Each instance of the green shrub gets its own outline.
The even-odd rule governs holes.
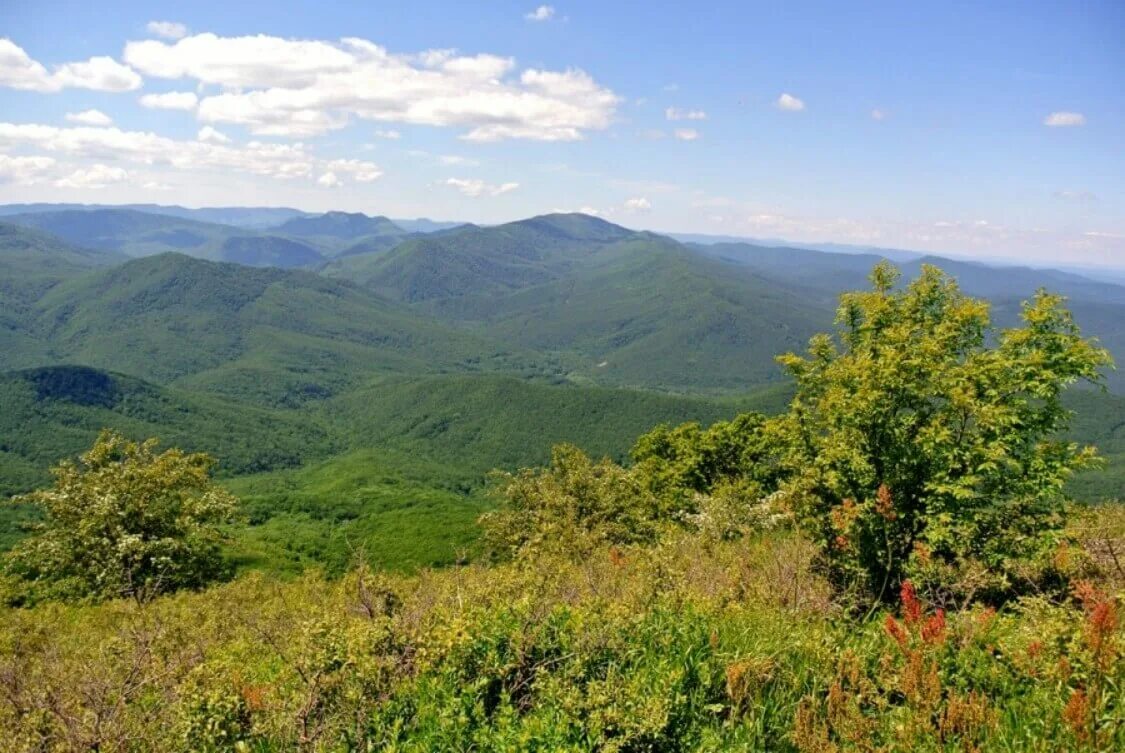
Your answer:
[[[46,598],[95,599],[129,596],[140,598],[182,588],[197,588],[222,576],[226,570],[219,550],[220,535],[217,526],[233,518],[236,502],[230,494],[212,482],[209,474],[215,463],[209,456],[172,449],[156,454],[156,439],[138,443],[104,430],[90,450],[81,456],[79,463],[64,461],[54,468],[55,486],[13,499],[17,503],[36,505],[43,510],[45,521],[32,525],[33,534],[4,555],[4,566],[15,593],[8,598],[23,600]]]
[[[1024,327],[992,333],[987,303],[962,295],[953,279],[931,266],[904,289],[896,289],[897,272],[886,263],[874,269],[872,291],[844,294],[838,313],[839,338],[821,335],[812,339],[807,358],[790,353],[778,359],[797,380],[797,393],[786,416],[772,428],[777,441],[786,451],[783,488],[805,531],[819,546],[831,577],[840,589],[854,589],[868,599],[889,601],[907,576],[932,576],[934,561],[946,567],[951,577],[927,582],[956,600],[979,596],[995,601],[1042,584],[1028,583],[1021,569],[1028,561],[1047,558],[1059,542],[1065,510],[1062,488],[1072,472],[1095,464],[1095,451],[1059,439],[1071,416],[1059,401],[1065,386],[1080,380],[1097,381],[1100,368],[1110,362],[1108,353],[1082,337],[1060,297],[1041,292],[1023,308]]]

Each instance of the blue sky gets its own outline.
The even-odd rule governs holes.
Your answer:
[[[912,248],[1023,262],[1125,265],[1125,3],[705,3],[563,2],[543,7],[534,2],[196,3],[7,1],[0,13],[0,201],[156,202],[191,205],[273,205],[494,222],[555,210],[589,210],[631,227]]]

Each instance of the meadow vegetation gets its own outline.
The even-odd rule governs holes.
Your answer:
[[[814,338],[808,356],[781,357],[796,379],[795,396],[780,416],[748,411],[728,420],[664,424],[640,436],[628,458],[597,458],[571,444],[557,444],[545,466],[493,475],[490,502],[463,511],[480,517],[482,536],[446,567],[397,572],[371,567],[372,554],[344,534],[332,546],[352,559],[290,578],[259,571],[203,588],[214,572],[172,583],[158,576],[193,561],[192,553],[166,544],[191,541],[200,512],[209,563],[221,563],[212,536],[232,510],[207,475],[210,460],[104,435],[83,463],[59,467],[56,486],[29,499],[48,508],[47,527],[6,555],[6,577],[13,586],[51,582],[54,543],[75,539],[74,562],[149,563],[130,556],[157,546],[156,590],[75,582],[28,607],[17,598],[0,608],[0,726],[12,751],[96,750],[269,751],[866,751],[1105,751],[1125,748],[1125,635],[1118,614],[1125,589],[1125,516],[1120,505],[1074,506],[1063,494],[1068,478],[1096,462],[1095,450],[1063,439],[1070,415],[1060,401],[1063,389],[1080,380],[1096,381],[1109,355],[1079,333],[1059,300],[1043,293],[1025,307],[1023,326],[992,334],[986,308],[933,268],[904,289],[880,266],[872,290],[843,297],[836,336]],[[394,523],[427,507],[421,480],[436,476],[443,494],[483,500],[458,472],[405,446],[397,453],[353,452],[344,466],[384,465],[376,484],[326,464],[230,482],[264,533],[252,547],[232,536],[227,553],[266,557],[298,527],[323,518],[346,530],[351,509],[383,505],[383,546],[394,549]],[[134,530],[123,524],[149,498],[180,527]],[[331,490],[332,506],[303,492],[306,482]],[[302,565],[300,549],[279,557],[295,572]],[[393,501],[414,496],[418,508],[396,513]],[[90,530],[96,557],[77,550]]]

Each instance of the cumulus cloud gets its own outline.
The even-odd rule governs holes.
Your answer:
[[[73,127],[63,128],[39,124],[20,124],[0,122],[0,148],[32,148],[68,157],[133,163],[148,166],[160,165],[180,170],[229,170],[278,179],[310,179],[329,170],[360,182],[374,180],[382,174],[375,163],[358,160],[327,160],[317,157],[302,143],[287,144],[253,141],[238,145],[215,143],[216,139],[188,141],[172,139],[151,132],[125,131],[115,127]]]
[[[317,180],[317,184],[326,187],[337,187],[343,184],[333,172],[329,171],[321,175]]]
[[[141,77],[131,68],[105,56],[92,57],[85,61],[66,63],[56,66],[53,72],[49,72],[44,65],[32,59],[23,49],[7,38],[0,38],[0,86],[16,89],[43,92],[57,92],[64,88],[82,88],[100,91],[118,92],[138,89],[142,83]]]
[[[397,140],[401,138],[401,134],[399,131],[395,130],[377,129],[374,133],[375,137],[390,140]]]
[[[526,20],[538,22],[543,22],[551,20],[555,15],[555,7],[548,5],[540,5],[534,10],[524,15]]]
[[[54,170],[57,161],[52,158],[44,156],[11,156],[0,153],[0,183],[12,183],[20,185],[33,185],[46,179]]]
[[[218,130],[210,126],[204,126],[197,132],[197,140],[203,142],[215,144],[226,144],[231,142],[230,137]]]
[[[107,126],[112,124],[112,119],[104,113],[95,109],[90,109],[84,111],[73,113],[66,113],[65,118],[67,121],[92,126]]]
[[[196,116],[205,123],[237,123],[260,135],[311,136],[345,126],[351,118],[391,123],[405,123],[466,129],[461,138],[473,141],[516,139],[570,141],[582,139],[587,131],[606,129],[611,122],[619,98],[581,70],[549,71],[530,68],[517,73],[514,59],[487,54],[460,55],[450,50],[432,50],[417,54],[395,54],[367,40],[348,37],[338,42],[285,39],[269,36],[222,37],[205,32],[170,43],[154,40],[128,42],[123,59],[148,76],[169,79],[192,79],[199,84],[217,86],[222,91],[200,99]]]
[[[146,30],[150,33],[167,39],[176,40],[185,37],[188,33],[188,28],[182,23],[167,21],[149,21],[146,26]]]
[[[445,185],[456,189],[466,196],[474,198],[488,196],[492,197],[502,195],[518,188],[520,184],[513,182],[498,184],[489,184],[479,179],[450,178],[445,181]]]
[[[683,141],[692,141],[696,140],[701,136],[697,130],[688,128],[683,128],[674,130],[673,134],[676,139]]]
[[[173,92],[143,95],[139,99],[140,104],[144,107],[152,109],[181,110],[187,111],[194,110],[199,102],[196,94],[192,92]]]
[[[699,110],[684,110],[673,107],[670,107],[665,110],[666,119],[670,121],[689,120],[705,120],[707,116],[706,112]]]
[[[127,171],[121,167],[96,164],[90,167],[76,170],[67,176],[54,182],[57,187],[84,189],[96,189],[127,180],[129,176]]]
[[[1081,113],[1060,111],[1051,113],[1044,119],[1043,124],[1049,127],[1068,127],[1081,126],[1086,123],[1086,117]]]
[[[628,211],[638,212],[637,211],[643,212],[651,210],[652,206],[649,200],[643,197],[629,198],[624,203],[624,208]]]
[[[800,99],[788,93],[782,93],[778,98],[775,103],[778,108],[784,111],[789,111],[794,112],[805,110],[805,103]]]

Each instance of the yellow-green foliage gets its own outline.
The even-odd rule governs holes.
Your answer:
[[[1013,751],[1110,750],[1125,745],[1122,633],[1116,614],[1122,581],[1085,584],[1068,604],[1028,598],[999,613],[981,609],[941,615],[911,593],[894,612],[861,624],[835,612],[826,584],[810,572],[814,547],[792,533],[717,543],[682,532],[654,546],[595,546],[582,558],[532,551],[509,563],[394,576],[361,570],[334,582],[312,574],[285,584],[257,574],[201,592],[181,592],[145,603],[118,600],[95,606],[49,604],[0,614],[0,748],[6,751],[526,751]]]
[[[185,587],[198,587],[216,578],[222,571],[217,525],[233,517],[236,500],[209,478],[215,461],[203,454],[187,454],[176,448],[157,454],[155,439],[139,444],[110,431],[103,431],[92,448],[81,456],[79,463],[64,461],[54,468],[55,486],[13,500],[41,507],[46,520],[34,526],[34,533],[3,557],[13,601],[46,598],[110,598],[120,596],[144,596]]]
[[[929,591],[958,599],[975,596],[999,600],[1027,590],[1030,562],[1047,557],[1057,544],[1064,513],[1063,486],[1072,473],[1095,463],[1095,451],[1060,439],[1071,416],[1059,401],[1064,388],[1080,380],[1098,381],[1099,369],[1111,361],[1107,352],[1083,338],[1060,297],[1041,292],[1022,308],[1023,327],[992,333],[987,303],[963,295],[954,280],[935,267],[925,266],[920,278],[897,290],[897,271],[883,264],[872,273],[873,291],[843,294],[838,314],[839,337],[816,336],[806,357],[789,354],[778,359],[797,380],[797,393],[787,414],[773,427],[788,472],[780,484],[804,529],[820,547],[834,581],[877,600],[890,599],[905,576],[924,581]],[[1031,580],[1043,585],[1054,576],[1045,564]]]

